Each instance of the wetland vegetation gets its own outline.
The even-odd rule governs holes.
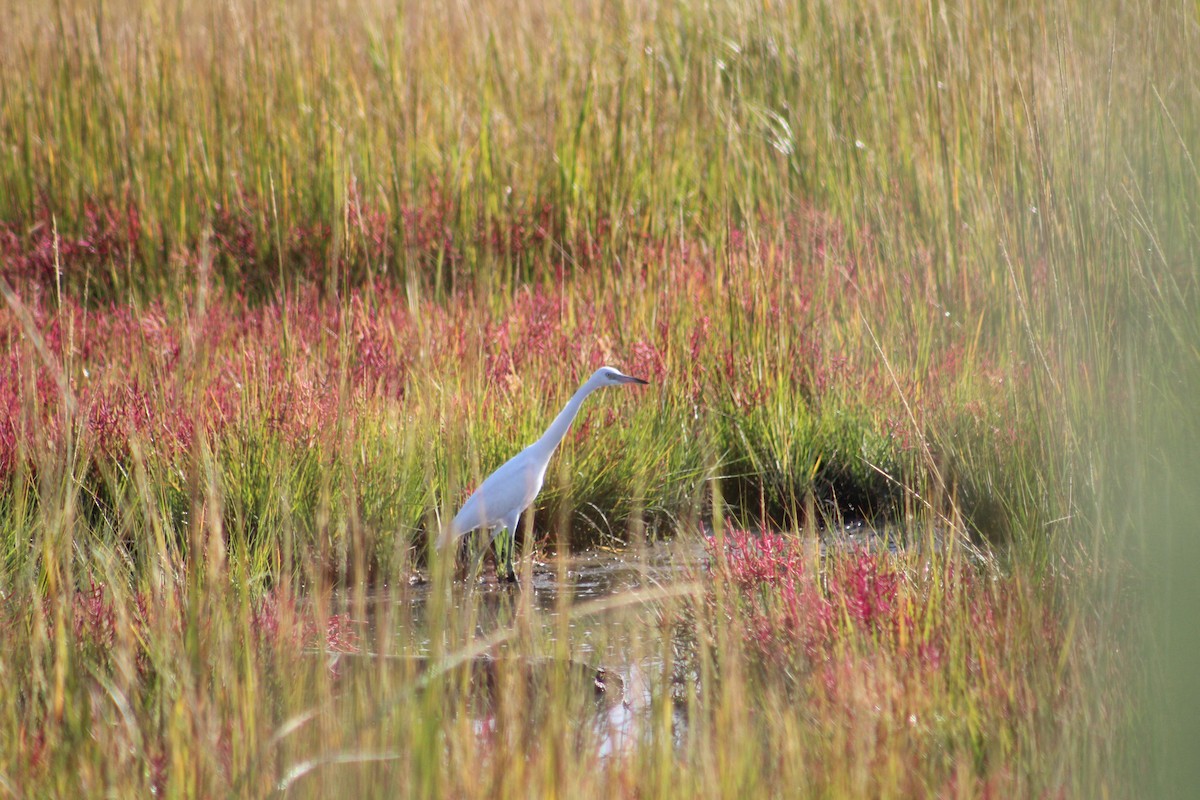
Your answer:
[[[1186,3],[749,3],[390,3],[377,0],[0,3],[0,680],[0,791],[17,796],[779,796],[1128,796],[1171,787],[1193,716],[1183,666],[1200,650],[1189,627],[1200,427],[1200,229],[1200,22]],[[607,362],[652,384],[591,399],[561,446],[521,541],[524,590],[465,584],[428,545],[480,479],[537,436],[583,378]],[[618,560],[622,578],[583,590],[596,558]],[[603,704],[578,678],[612,669]]]

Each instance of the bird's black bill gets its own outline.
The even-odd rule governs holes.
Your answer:
[[[643,385],[647,385],[649,382],[643,379],[630,376],[628,376],[630,382],[637,384]]]

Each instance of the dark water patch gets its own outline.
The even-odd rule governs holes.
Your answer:
[[[558,671],[566,678],[568,690],[579,697],[591,697],[603,708],[624,701],[624,680],[615,671],[573,660],[544,657],[531,657],[482,655],[455,663],[448,669],[443,661],[429,657],[352,652],[336,652],[328,655],[328,666],[340,680],[348,679],[359,669],[377,670],[380,661],[388,662],[403,674],[412,676],[423,683],[434,672],[451,683],[462,683],[471,693],[473,698],[487,705],[494,704],[497,693],[508,676],[514,675],[523,681],[531,695],[545,691]]]
[[[673,540],[630,549],[592,549],[532,564],[532,575],[520,586],[497,581],[490,570],[484,576],[456,581],[450,588],[452,600],[471,612],[474,642],[499,642],[484,655],[470,658],[452,667],[478,695],[471,705],[479,726],[486,730],[498,687],[527,686],[529,698],[544,692],[555,670],[567,672],[568,701],[595,697],[595,707],[575,706],[590,722],[602,752],[620,752],[642,732],[656,701],[670,703],[675,740],[685,737],[689,708],[704,694],[694,627],[683,603],[669,620],[663,620],[661,603],[636,601],[654,590],[686,585],[698,591],[711,576],[709,568],[717,542],[710,529],[701,535],[680,535]],[[399,599],[380,594],[372,601],[377,615],[380,603],[387,603],[387,617],[395,633],[407,633],[413,655],[398,659],[418,678],[433,664],[445,665],[432,638],[444,636],[444,626],[431,616],[439,606],[434,601],[435,583],[421,579]],[[899,552],[909,541],[900,528],[876,528],[859,521],[823,531],[812,541],[813,553],[823,560],[834,551]],[[577,613],[594,605],[626,598],[634,600],[618,613]],[[519,639],[506,636],[521,625],[528,629]]]

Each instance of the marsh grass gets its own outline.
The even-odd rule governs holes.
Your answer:
[[[50,6],[3,2],[0,38],[0,341],[0,533],[4,561],[0,714],[0,786],[22,796],[271,794],[628,795],[1129,795],[1168,775],[1156,755],[1174,729],[1153,680],[1186,662],[1177,577],[1157,593],[1138,565],[1169,563],[1194,524],[1177,498],[1194,472],[1198,212],[1197,25],[1194,9],[1168,4],[999,6],[811,5],[386,4],[371,2],[172,4],[67,1]],[[649,391],[595,398],[563,445],[525,543],[641,545],[647,537],[714,532],[709,564],[685,583],[551,616],[515,594],[484,631],[483,595],[450,583],[450,564],[424,553],[428,536],[488,470],[535,437],[588,371],[609,361],[653,380]],[[562,669],[531,693],[519,669],[499,671],[495,707],[481,709],[455,662],[481,651],[559,659],[584,655],[564,619],[604,614],[614,652],[661,665],[623,748],[609,754]],[[896,522],[908,546],[896,555],[835,551],[823,562],[799,542],[859,517]],[[427,621],[401,624],[414,568],[429,574]],[[1161,631],[1141,625],[1144,609],[1173,609]],[[743,534],[760,526],[806,532],[806,539]],[[1161,638],[1178,660],[1141,659]],[[413,655],[448,668],[418,674]]]

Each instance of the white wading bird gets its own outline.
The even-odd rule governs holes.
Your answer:
[[[439,551],[462,535],[480,528],[489,531],[488,544],[502,530],[508,530],[506,566],[508,580],[515,580],[512,558],[516,530],[521,514],[532,502],[542,487],[548,463],[588,395],[601,387],[625,384],[647,384],[645,380],[626,375],[613,368],[605,366],[600,368],[579,388],[542,436],[492,473],[467,500],[448,528],[443,529],[435,545]]]

